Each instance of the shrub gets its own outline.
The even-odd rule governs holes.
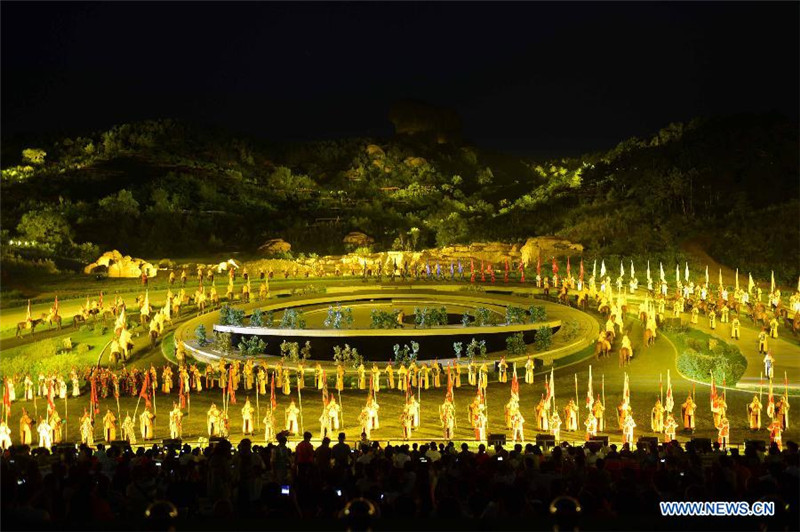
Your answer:
[[[349,365],[354,368],[356,368],[363,363],[363,357],[359,354],[355,348],[352,348],[346,343],[343,349],[339,346],[334,346],[333,350],[334,352],[334,362],[343,364],[344,365]]]
[[[85,343],[79,343],[77,347],[77,354],[80,355],[85,355],[91,350],[91,346]]]
[[[571,340],[575,338],[579,335],[580,331],[580,326],[577,320],[569,320],[562,323],[560,331],[561,336],[567,341]]]
[[[702,382],[710,383],[712,371],[716,382],[720,383],[724,382],[729,385],[735,385],[746,371],[747,361],[736,346],[722,342],[718,342],[714,345],[704,345],[695,339],[689,338],[685,340],[686,348],[678,354],[677,365],[680,372],[690,378]]]
[[[337,307],[329,306],[326,318],[323,323],[323,327],[337,329],[347,328],[353,324],[352,308],[348,307],[342,309],[341,304],[337,303]]]
[[[463,346],[462,342],[454,342],[453,345],[454,351],[457,359],[460,360],[463,347]]]
[[[527,347],[524,341],[522,332],[507,336],[506,341],[507,350],[510,355],[524,355],[527,351]]]
[[[220,310],[220,325],[237,326],[243,326],[244,322],[245,314],[243,310],[234,308],[227,304],[224,304]]]
[[[466,347],[465,353],[466,357],[472,361],[477,357],[475,356],[480,356],[485,359],[487,352],[486,343],[484,339],[479,342],[473,337],[470,342]]]
[[[548,350],[551,345],[552,341],[552,332],[549,327],[545,327],[536,331],[535,339],[534,343],[537,350],[542,351]]]
[[[371,320],[370,328],[377,329],[394,329],[398,324],[397,320],[400,310],[386,311],[378,309],[373,309],[370,314]]]
[[[232,339],[232,334],[225,332],[214,331],[214,335],[213,348],[218,351],[222,352],[224,354],[230,354],[233,352]]]
[[[264,352],[266,348],[267,344],[257,336],[250,336],[252,337],[242,339],[239,344],[239,348],[243,354],[251,356],[259,354]]]
[[[464,312],[461,319],[461,322],[464,327],[468,326],[470,322],[470,316],[468,312]]]
[[[510,325],[513,324],[524,324],[526,321],[526,311],[521,308],[510,306],[506,307],[506,324]]]
[[[196,328],[195,333],[195,337],[199,346],[206,346],[209,342],[207,335],[206,328],[201,324]]]
[[[279,327],[286,329],[304,329],[306,324],[302,311],[291,308],[285,310],[282,317]]]
[[[251,315],[250,320],[250,326],[255,327],[263,327],[263,318],[264,314],[261,309],[255,309]]]
[[[479,326],[491,325],[491,312],[488,308],[482,307],[478,307],[474,309],[475,315],[475,323]]]
[[[535,305],[531,305],[528,310],[530,317],[530,323],[534,323],[546,321],[547,317],[546,311],[543,306]]]

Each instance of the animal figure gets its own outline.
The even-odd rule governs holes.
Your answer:
[[[619,354],[619,367],[626,366],[630,364],[631,356],[631,350],[627,347],[621,347]]]
[[[595,345],[595,350],[594,354],[596,359],[598,359],[609,356],[611,348],[611,343],[608,337],[608,333],[604,333],[604,340],[598,339]]]
[[[43,313],[40,318],[32,319],[30,321],[26,321],[18,322],[16,328],[15,337],[22,338],[22,331],[30,327],[31,332],[31,336],[33,336],[35,331],[36,326],[37,326],[45,321],[47,315]]]
[[[647,347],[654,345],[655,341],[655,335],[653,331],[649,329],[646,329],[644,333],[644,345]]]

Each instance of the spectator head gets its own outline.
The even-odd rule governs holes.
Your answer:
[[[467,452],[469,448],[468,444],[465,442],[461,444],[461,449],[463,452]]]
[[[305,433],[304,431],[303,437],[304,441],[308,442],[311,440],[312,436],[311,432],[307,431]]]
[[[338,439],[339,443],[344,443],[344,442],[346,438],[346,433],[344,432],[340,432],[338,435]]]
[[[178,516],[178,511],[174,504],[165,500],[159,500],[150,504],[145,511],[145,529],[155,531],[175,531],[175,521]]]
[[[344,508],[340,514],[340,518],[346,523],[346,530],[351,531],[372,530],[373,521],[378,518],[378,510],[374,503],[364,498],[356,498],[346,504]]]
[[[578,525],[579,517],[582,511],[581,505],[578,500],[570,496],[566,496],[562,495],[554,499],[550,506],[549,510],[555,521],[555,525],[554,530],[578,530]]]

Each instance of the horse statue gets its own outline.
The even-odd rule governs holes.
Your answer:
[[[752,306],[750,316],[754,324],[760,323],[765,327],[769,327],[769,318],[764,303],[759,302]]]
[[[54,313],[52,309],[51,309],[46,318],[50,328],[52,328],[53,322],[55,322],[59,331],[62,327],[62,319],[60,315],[56,312]]]
[[[645,347],[648,347],[654,345],[655,341],[655,332],[649,328],[646,328],[644,332],[644,336],[643,340]]]
[[[559,290],[558,298],[558,302],[567,306],[570,306],[569,297],[569,293],[568,289],[565,284],[561,286],[563,287]]]
[[[625,346],[621,346],[619,354],[619,367],[621,367],[629,365],[632,356],[631,349]]]
[[[608,357],[611,349],[611,342],[609,339],[609,334],[606,332],[604,332],[602,338],[600,338],[596,341],[594,354],[596,359],[600,360],[599,359],[604,357]]]
[[[784,320],[786,325],[791,331],[795,337],[800,331],[800,312],[795,312],[794,317],[790,320],[787,315],[784,315]]]

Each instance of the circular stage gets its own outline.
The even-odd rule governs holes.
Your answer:
[[[511,306],[526,310],[532,305],[544,307],[545,311],[555,304],[528,298],[511,301],[506,295],[467,291],[442,291],[413,289],[388,291],[371,289],[346,293],[309,296],[289,301],[280,298],[259,304],[250,304],[244,326],[213,324],[213,331],[232,334],[232,345],[237,346],[242,338],[256,336],[267,344],[264,354],[280,356],[280,345],[283,341],[296,342],[302,346],[308,340],[311,344],[311,360],[332,360],[334,347],[348,345],[355,348],[369,361],[388,361],[394,358],[393,345],[420,344],[418,359],[423,360],[455,358],[453,344],[460,341],[464,347],[474,339],[479,342],[484,341],[488,352],[506,349],[506,339],[513,334],[522,333],[525,343],[533,342],[538,331],[546,328],[554,333],[561,327],[561,320],[548,319],[530,324],[526,313],[525,323],[505,324],[506,308]],[[307,325],[305,329],[291,329],[274,327],[252,327],[247,324],[254,308],[273,312],[274,322],[278,324],[285,310],[292,309],[302,312]],[[414,326],[414,309],[425,308],[446,308],[447,324],[420,328]],[[401,324],[389,329],[370,328],[372,310],[389,311],[401,311],[406,315]],[[353,324],[345,329],[325,328],[324,323],[330,307],[352,308]],[[473,320],[477,308],[485,308],[491,320],[501,324],[495,325],[476,325]],[[471,315],[471,323],[465,326],[460,322],[465,311]]]

